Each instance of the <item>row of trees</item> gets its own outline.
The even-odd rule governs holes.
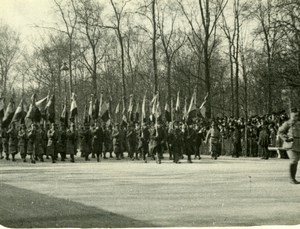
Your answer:
[[[53,13],[58,19],[57,23],[49,25],[41,24],[35,25],[36,29],[44,32],[40,43],[32,44],[34,51],[29,53],[23,47],[18,33],[4,23],[0,27],[0,59],[2,92],[8,98],[12,87],[23,89],[17,90],[17,96],[29,98],[33,92],[43,97],[50,91],[57,96],[56,111],[61,112],[65,98],[70,102],[71,92],[76,92],[79,111],[87,104],[92,94],[94,98],[98,98],[103,91],[103,100],[110,100],[113,108],[121,101],[126,110],[130,95],[134,95],[135,100],[141,101],[144,95],[150,100],[155,92],[160,91],[161,104],[174,102],[179,91],[183,105],[185,98],[191,98],[195,86],[197,91],[197,102],[199,106],[207,93],[207,117],[220,115],[235,116],[245,116],[268,113],[287,108],[281,97],[281,89],[293,89],[291,94],[293,103],[298,103],[300,80],[300,4],[298,0],[183,0],[145,0],[141,1],[119,0],[110,0],[105,3],[95,0],[53,0]]]

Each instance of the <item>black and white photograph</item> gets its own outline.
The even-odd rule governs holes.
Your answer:
[[[300,152],[300,0],[0,0],[0,228],[251,228],[297,228],[300,224],[300,174],[298,166]]]

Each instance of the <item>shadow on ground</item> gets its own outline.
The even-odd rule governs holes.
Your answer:
[[[143,227],[156,227],[152,224],[144,221],[141,221],[93,207],[88,206],[68,200],[51,197],[47,195],[37,193],[5,184],[0,183],[1,196],[0,201],[0,224],[6,227],[15,228],[32,228],[30,227],[39,228],[71,227],[82,228],[102,228]]]

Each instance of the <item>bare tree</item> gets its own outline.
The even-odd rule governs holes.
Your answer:
[[[0,63],[2,92],[5,95],[7,91],[7,85],[9,78],[10,74],[9,76],[10,71],[14,65],[18,57],[18,54],[20,50],[20,43],[19,34],[12,30],[9,26],[4,24],[0,24]]]
[[[98,73],[98,66],[101,60],[103,59],[106,52],[106,46],[101,46],[103,47],[102,54],[100,52],[100,46],[101,38],[106,35],[104,30],[102,30],[99,26],[103,25],[102,18],[101,20],[101,15],[103,11],[103,6],[96,2],[92,0],[80,0],[76,12],[78,16],[78,24],[79,30],[83,35],[82,41],[83,51],[81,52],[84,66],[85,66],[91,75],[92,81],[93,93],[96,97],[98,93],[98,83],[97,79]],[[86,40],[88,44],[87,47],[84,44]]]
[[[201,24],[197,23],[199,28],[195,28],[193,20],[189,16],[182,2],[183,1],[178,0],[182,10],[193,32],[198,38],[202,45],[203,49],[203,58],[204,66],[205,80],[206,90],[208,95],[207,102],[207,117],[211,118],[211,78],[210,74],[211,62],[211,57],[214,50],[216,46],[216,31],[217,23],[221,15],[227,4],[228,0],[220,0],[211,2],[210,0],[198,0],[199,13],[201,18]],[[197,31],[202,28],[203,29],[203,33],[202,37]]]
[[[69,48],[68,56],[69,74],[70,76],[69,83],[70,92],[69,99],[73,90],[73,82],[72,84],[73,76],[73,65],[72,67],[73,60],[74,42],[75,36],[76,26],[78,22],[78,16],[76,13],[76,0],[70,0],[66,6],[62,4],[62,2],[57,0],[53,0],[58,10],[58,14],[60,15],[63,22],[64,29],[61,29],[61,26],[57,23],[56,22],[55,27],[44,27],[46,28],[58,31],[66,35],[68,39]]]
[[[177,9],[171,6],[175,2],[170,2],[163,6],[162,6],[158,12],[158,27],[160,32],[160,36],[162,44],[165,57],[165,61],[167,68],[167,88],[168,94],[167,92],[168,103],[171,108],[172,93],[171,92],[171,73],[173,60],[175,55],[178,51],[184,44],[186,39],[185,36],[182,36],[183,33],[178,30],[176,31],[175,25],[177,16]],[[167,18],[170,18],[171,25],[167,28],[166,27],[167,22],[166,21]]]

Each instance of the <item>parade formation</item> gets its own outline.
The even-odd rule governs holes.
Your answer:
[[[176,163],[186,160],[188,163],[192,163],[192,159],[200,159],[203,152],[202,142],[208,146],[208,153],[214,161],[221,155],[229,155],[237,158],[241,156],[260,157],[267,160],[270,156],[269,147],[281,148],[282,142],[277,130],[288,118],[287,112],[283,111],[262,116],[253,116],[247,119],[228,117],[209,119],[205,119],[205,109],[206,97],[198,109],[195,103],[193,94],[189,108],[183,108],[187,111],[180,119],[175,108],[180,106],[177,98],[176,106],[170,109],[166,105],[164,115],[160,108],[158,94],[156,94],[150,103],[149,116],[146,114],[145,97],[141,109],[142,114],[140,118],[138,107],[133,113],[133,100],[131,99],[129,104],[128,113],[123,111],[122,117],[119,122],[117,117],[119,105],[116,109],[114,122],[109,111],[109,104],[104,102],[100,104],[98,100],[91,101],[89,109],[84,111],[82,122],[79,122],[75,93],[73,94],[69,116],[65,105],[59,121],[55,123],[54,96],[48,96],[36,102],[36,94],[31,97],[32,102],[27,112],[23,100],[22,100],[16,110],[13,109],[13,101],[11,100],[3,114],[1,133],[1,159],[16,161],[16,157],[19,153],[21,159],[26,163],[29,158],[31,163],[42,162],[46,159],[51,159],[52,163],[59,161],[65,161],[68,154],[71,162],[75,163],[75,155],[82,157],[87,161],[95,158],[98,162],[102,159],[114,158],[120,160],[125,158],[125,154],[131,160],[140,160],[146,162],[153,159],[160,165],[166,154],[169,159]],[[1,105],[4,111],[3,98]]]

